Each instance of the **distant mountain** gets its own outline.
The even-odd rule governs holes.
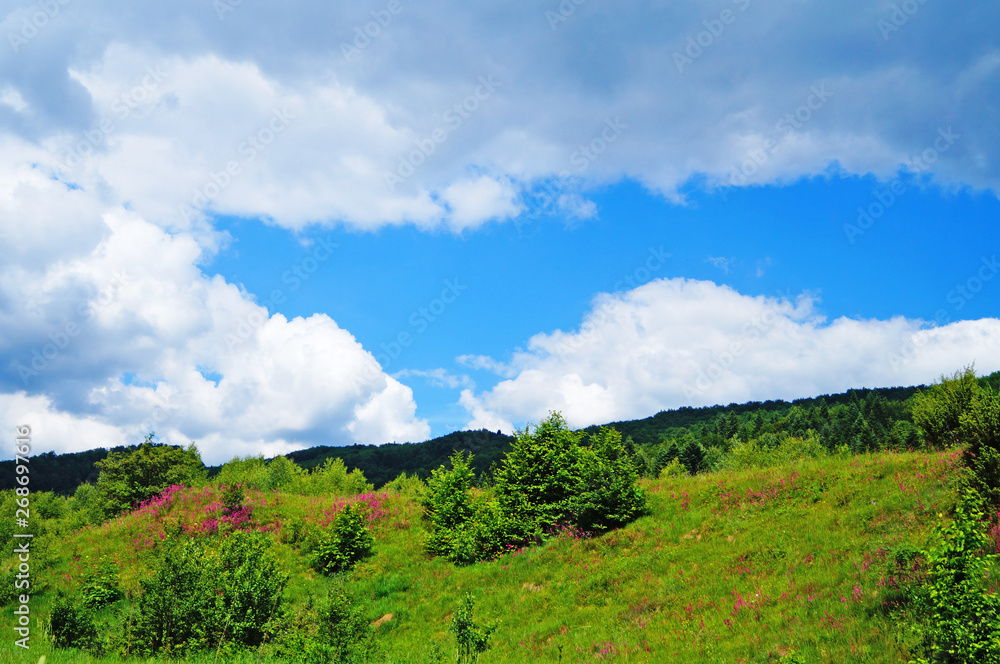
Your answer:
[[[426,478],[432,470],[445,463],[454,451],[470,452],[474,455],[473,466],[478,474],[488,471],[510,448],[515,439],[496,431],[457,431],[422,443],[392,443],[381,445],[317,446],[284,455],[306,469],[321,465],[327,458],[340,457],[349,469],[358,467],[377,488],[404,472]],[[687,407],[662,411],[648,418],[608,423],[640,447],[657,444],[666,436],[680,429],[711,425],[721,415],[734,412],[739,415],[755,412],[778,413],[797,407],[804,409],[861,402],[871,397],[878,397],[888,402],[904,402],[923,386],[853,389],[842,393],[788,401],[776,400],[695,408]],[[98,474],[95,464],[106,457],[111,450],[101,449],[63,454],[45,453],[32,457],[32,489],[70,495],[82,483],[96,481]],[[0,489],[15,488],[14,461],[0,461]],[[1000,371],[979,380],[1000,392]],[[210,476],[218,473],[222,466],[209,467]],[[118,446],[113,450],[134,450],[135,446]],[[584,429],[590,434],[600,427],[596,425]]]

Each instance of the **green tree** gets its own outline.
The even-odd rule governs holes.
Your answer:
[[[619,527],[632,521],[648,510],[645,496],[636,485],[638,474],[635,464],[622,443],[621,434],[613,428],[603,427],[591,437],[591,446],[580,451],[580,488],[572,504],[575,524],[587,530],[600,530]]]
[[[370,556],[374,545],[374,540],[366,524],[363,509],[357,505],[348,505],[335,519],[330,533],[323,538],[317,548],[314,567],[325,574],[333,574],[350,569],[358,562]]]
[[[1000,398],[988,387],[979,390],[959,418],[959,439],[964,446],[963,457],[964,464],[972,471],[970,479],[971,486],[993,506],[1000,506]]]
[[[451,557],[455,549],[457,534],[473,516],[474,512],[469,492],[474,479],[474,474],[470,465],[472,458],[471,453],[467,458],[462,452],[455,452],[450,459],[452,468],[448,470],[443,466],[434,470],[427,484],[428,489],[424,504],[424,514],[430,524],[430,530],[424,546],[429,554]]]
[[[224,617],[223,638],[243,646],[259,646],[264,640],[268,626],[279,610],[283,590],[289,577],[282,569],[271,549],[271,539],[263,533],[235,531],[220,546],[220,585],[223,589],[222,610]]]
[[[515,434],[515,443],[504,459],[496,475],[496,492],[501,505],[512,518],[523,523],[536,525],[540,529],[570,520],[572,513],[572,503],[580,487],[580,445],[581,433],[571,431],[561,414],[553,412],[532,430],[529,426]]]
[[[486,651],[489,647],[489,642],[496,629],[496,625],[476,625],[473,618],[474,604],[474,599],[471,593],[466,593],[459,607],[454,614],[449,629],[456,637],[458,655],[457,660],[458,664],[471,664],[477,661],[479,655]]]
[[[950,377],[942,376],[939,384],[934,385],[927,390],[920,392],[915,396],[912,411],[914,423],[919,427],[927,444],[935,448],[944,448],[957,443],[961,414],[967,410],[981,389],[975,375],[973,367],[969,366]]]
[[[193,443],[186,448],[152,443],[152,432],[134,452],[113,452],[96,464],[100,471],[96,487],[105,517],[112,517],[127,511],[140,502],[158,494],[164,489],[172,485],[194,486],[204,483],[207,477],[207,471],[196,448]]]

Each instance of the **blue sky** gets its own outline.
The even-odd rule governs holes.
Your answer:
[[[30,424],[39,450],[73,451],[140,440],[151,429],[166,443],[197,443],[207,462],[316,445],[416,441],[464,428],[515,429],[559,409],[574,426],[647,416],[665,408],[805,396],[857,387],[924,383],[974,362],[980,374],[1000,369],[1000,321],[997,317],[1000,48],[995,35],[998,8],[849,1],[833,7],[807,1],[684,3],[389,3],[253,5],[224,0],[125,10],[119,1],[51,6],[11,2],[0,13],[0,205],[0,427]]]

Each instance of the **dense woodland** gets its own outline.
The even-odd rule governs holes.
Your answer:
[[[642,475],[653,476],[683,450],[689,450],[683,458],[692,469],[708,469],[735,437],[744,442],[756,438],[766,446],[788,436],[806,436],[811,429],[827,450],[846,446],[851,450],[906,449],[920,446],[911,415],[912,399],[923,386],[855,390],[789,402],[779,400],[662,411],[648,418],[607,423],[621,433],[631,452],[643,458]],[[402,473],[426,479],[456,451],[473,454],[471,466],[477,474],[491,476],[490,471],[510,448],[515,438],[496,431],[459,431],[420,443],[390,443],[382,445],[319,446],[289,453],[286,457],[308,471],[323,464],[329,458],[340,458],[348,468],[358,468],[377,489]],[[96,482],[99,473],[96,464],[112,452],[134,451],[138,446],[120,446],[66,454],[42,453],[33,458],[36,489],[70,496],[80,484]],[[1,461],[0,466],[0,490],[14,488],[13,461]],[[979,380],[1000,392],[1000,371]],[[216,476],[222,466],[208,467],[209,477]],[[597,432],[599,425],[584,429],[589,435]]]

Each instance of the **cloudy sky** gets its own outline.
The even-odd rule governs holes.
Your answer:
[[[74,451],[140,441],[149,430],[171,444],[196,441],[207,463],[262,451],[267,456],[310,445],[418,441],[463,428],[514,429],[559,409],[574,426],[647,416],[674,407],[810,396],[852,388],[926,383],[974,362],[979,374],[1000,369],[998,185],[1000,178],[1000,4],[903,1],[720,0],[700,3],[580,0],[458,3],[450,0],[268,3],[216,0],[158,3],[6,0],[0,11],[0,426],[31,425],[36,450]]]

